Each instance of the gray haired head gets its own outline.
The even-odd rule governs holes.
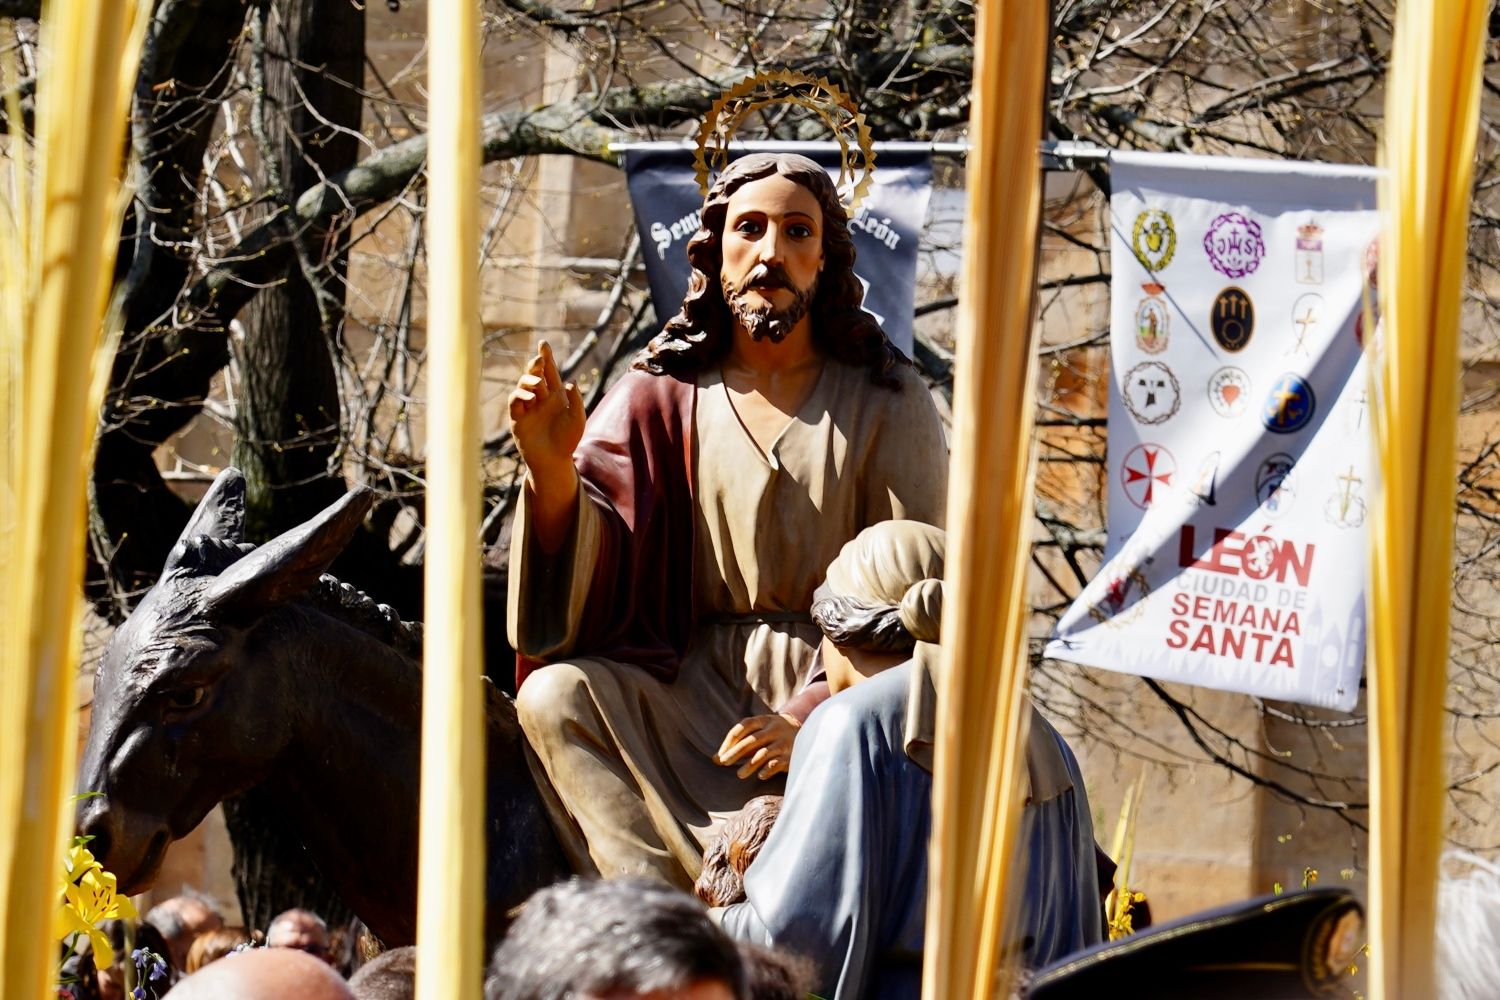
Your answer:
[[[506,937],[495,951],[485,989],[485,1000],[563,1000],[584,995],[641,994],[680,990],[702,983],[722,983],[736,1000],[747,998],[744,964],[736,946],[710,919],[705,909],[694,899],[660,882],[637,876],[603,880],[573,879],[538,891],[525,903]]]

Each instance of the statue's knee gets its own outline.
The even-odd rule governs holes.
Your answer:
[[[577,664],[562,662],[547,665],[538,669],[528,676],[521,686],[516,699],[517,712],[522,726],[529,734],[555,731],[565,721],[578,718],[588,701],[588,688],[585,673]]]

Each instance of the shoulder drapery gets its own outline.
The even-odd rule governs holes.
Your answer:
[[[694,383],[671,376],[630,371],[611,388],[589,422],[574,459],[581,481],[577,517],[560,553],[542,554],[530,530],[525,491],[518,507],[511,553],[508,611],[511,641],[517,652],[517,685],[541,662],[579,650],[641,667],[664,681],[673,681],[693,628],[693,499],[692,440]],[[523,580],[532,587],[523,597]]]

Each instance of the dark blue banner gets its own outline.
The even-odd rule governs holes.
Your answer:
[[[911,352],[917,252],[932,185],[931,155],[927,150],[885,149],[877,144],[873,187],[849,224],[856,251],[855,270],[865,288],[864,308],[875,315],[892,341],[910,356]],[[664,144],[658,147],[636,147],[626,149],[626,170],[655,312],[662,323],[677,313],[687,290],[690,271],[685,251],[687,241],[697,230],[703,197],[696,182],[691,148]],[[805,144],[775,144],[775,151],[801,153],[822,164],[836,181],[839,167],[839,148],[833,143]],[[772,146],[761,143],[746,150],[731,150],[731,157]]]

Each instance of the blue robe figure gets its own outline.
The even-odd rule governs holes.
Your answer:
[[[815,711],[796,738],[785,799],[765,846],[745,874],[746,901],[715,911],[723,928],[734,937],[801,955],[814,964],[814,993],[830,1000],[919,997],[925,925],[931,806],[932,671],[939,650],[932,643],[941,614],[941,530],[909,522],[890,522],[867,529],[835,560],[820,598],[844,599],[842,609],[815,602],[813,614],[837,650],[823,649],[835,695]],[[1027,752],[1030,786],[1021,832],[1027,860],[1020,923],[1023,962],[1033,969],[1102,940],[1102,920],[1092,823],[1077,761],[1055,729],[1033,710]],[[856,679],[881,659],[850,656],[856,642],[882,633],[891,659],[891,620],[871,622],[884,608],[902,622],[909,659],[857,683],[841,682],[837,661],[853,659]]]

